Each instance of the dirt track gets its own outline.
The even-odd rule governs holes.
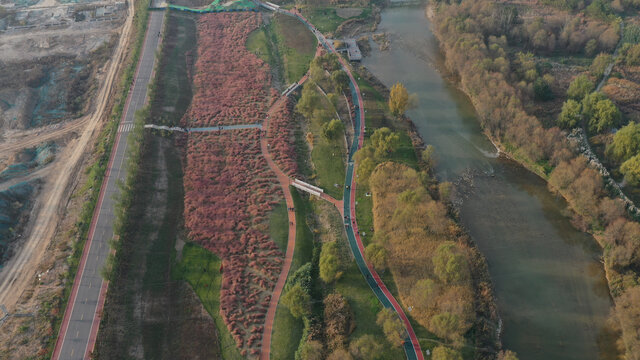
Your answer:
[[[39,213],[29,222],[33,224],[26,241],[0,272],[0,304],[4,304],[11,313],[21,295],[33,279],[36,269],[47,249],[56,231],[57,225],[63,212],[69,196],[68,188],[72,177],[76,174],[83,158],[93,141],[97,131],[101,126],[101,120],[106,110],[110,92],[115,81],[119,66],[125,58],[127,45],[131,31],[133,19],[133,3],[129,1],[129,12],[116,49],[110,63],[97,96],[97,104],[93,113],[87,118],[82,118],[69,123],[57,130],[21,141],[0,146],[0,151],[20,148],[64,135],[70,131],[77,130],[82,134],[70,143],[56,162],[55,174],[47,183],[43,189],[43,196],[36,205]]]

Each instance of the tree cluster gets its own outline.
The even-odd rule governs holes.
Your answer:
[[[463,344],[463,336],[471,326],[475,316],[473,306],[473,294],[469,266],[469,251],[457,238],[459,231],[454,223],[449,219],[446,206],[440,202],[433,200],[422,183],[419,173],[405,165],[391,162],[383,162],[375,168],[369,179],[369,184],[373,194],[373,211],[376,234],[374,238],[377,246],[385,249],[386,264],[393,273],[402,273],[403,277],[396,277],[396,284],[402,300],[408,306],[413,306],[412,317],[436,335],[456,346]]]
[[[566,198],[575,212],[574,223],[584,230],[600,231],[613,225],[612,219],[616,218],[622,223],[632,223],[624,210],[620,213],[621,201],[608,198],[599,172],[593,169],[581,155],[576,154],[558,127],[544,128],[538,119],[525,113],[522,101],[527,100],[517,96],[516,86],[512,85],[513,75],[503,73],[507,69],[511,69],[512,65],[503,67],[495,66],[497,60],[503,63],[501,47],[505,54],[509,54],[508,45],[491,39],[512,36],[513,16],[508,16],[505,5],[485,0],[477,1],[464,0],[458,3],[438,6],[434,22],[434,32],[441,44],[446,56],[446,66],[459,75],[462,87],[472,100],[483,126],[489,134],[520,160],[544,176],[549,176],[550,187]],[[588,128],[596,132],[616,125],[620,115],[614,105],[598,94],[589,93],[581,100],[566,106],[564,119],[567,124],[578,123],[583,116],[588,117]],[[611,288],[616,297],[637,285],[638,265],[618,266],[612,262],[616,257],[605,256],[605,263]],[[610,245],[602,243],[606,253],[619,249],[633,249],[638,240],[625,236]],[[571,47],[573,37],[567,37],[569,43],[562,45]],[[586,37],[577,42],[584,46]],[[568,25],[583,19],[569,20]],[[628,354],[633,345],[626,344]],[[493,67],[484,66],[490,61]],[[569,31],[571,26],[565,26]]]
[[[620,164],[620,171],[625,176],[625,180],[634,185],[640,184],[640,125],[632,122],[620,129],[613,137],[613,141],[607,148],[606,153],[612,160]]]

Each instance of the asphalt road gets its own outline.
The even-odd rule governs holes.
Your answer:
[[[135,112],[144,106],[147,98],[147,86],[151,79],[155,62],[155,54],[160,41],[158,34],[163,30],[164,12],[152,11],[150,15],[147,33],[134,82],[133,88],[130,92],[124,116],[121,122],[112,153],[96,211],[94,215],[88,239],[76,278],[52,360],[61,359],[68,360],[87,359],[94,346],[100,320],[100,316],[108,283],[102,279],[100,272],[110,251],[108,241],[113,237],[114,203],[114,195],[118,193],[117,180],[124,180],[126,174],[124,170],[128,144],[127,143],[128,134],[132,127]]]

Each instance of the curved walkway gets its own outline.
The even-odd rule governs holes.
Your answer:
[[[289,228],[287,247],[284,261],[282,269],[277,281],[271,297],[265,320],[262,339],[260,359],[268,360],[270,356],[271,340],[272,330],[278,303],[289,273],[295,248],[296,225],[295,212],[288,210]],[[291,181],[289,177],[284,173],[281,170],[274,161],[269,152],[268,141],[266,137],[266,130],[268,127],[269,116],[267,116],[262,126],[265,130],[262,134],[260,142],[262,152],[270,168],[275,173],[284,193],[286,204],[288,209],[293,209],[294,205],[292,197],[289,188]],[[272,108],[284,99],[280,98],[272,107]]]
[[[339,61],[350,80],[350,86],[355,103],[356,116],[354,120],[354,141],[349,152],[342,212],[349,215],[345,226],[349,243],[357,264],[377,298],[381,301],[384,307],[393,309],[401,319],[407,331],[408,336],[403,343],[404,349],[408,359],[424,360],[420,345],[411,324],[402,308],[386,287],[377,273],[364,257],[364,247],[360,237],[356,221],[355,206],[355,193],[356,183],[353,175],[356,165],[354,158],[355,152],[361,148],[364,142],[365,120],[364,112],[362,110],[363,102],[360,90],[348,66],[342,57],[338,56]],[[290,11],[279,9],[281,13],[298,18],[312,31],[322,46],[332,53],[337,53],[331,44],[327,42],[325,37],[309,21],[296,11]]]

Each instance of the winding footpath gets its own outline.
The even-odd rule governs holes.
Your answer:
[[[341,202],[323,193],[322,198],[334,204],[343,216],[348,213],[345,227],[350,247],[359,268],[373,292],[385,308],[391,308],[397,313],[404,325],[408,335],[403,344],[406,355],[409,360],[425,360],[419,342],[410,322],[400,305],[386,287],[377,273],[364,257],[364,247],[360,237],[356,220],[355,206],[356,184],[354,174],[356,166],[354,155],[363,146],[365,129],[364,105],[361,93],[357,83],[344,59],[338,55],[340,63],[350,80],[350,87],[355,105],[356,116],[353,120],[354,140],[349,152],[345,183],[344,198]],[[265,323],[260,359],[268,360],[270,356],[270,346],[272,329],[278,302],[289,271],[295,245],[295,214],[290,211],[289,216],[290,221],[289,234],[289,240],[283,268],[277,282],[272,296]],[[261,141],[262,151],[266,158],[269,165],[276,173],[279,181],[284,190],[288,208],[294,206],[288,189],[291,179],[281,171],[273,161],[269,153],[266,138],[262,136]],[[316,37],[319,42],[327,51],[337,54],[336,50],[312,24],[298,12],[279,9],[278,11],[284,14],[295,17],[306,25]],[[268,128],[268,118],[263,125],[264,130]],[[306,80],[306,76],[298,82],[299,86]]]

